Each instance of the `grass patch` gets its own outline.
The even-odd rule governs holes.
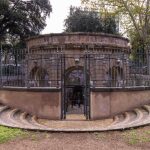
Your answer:
[[[27,133],[24,131],[20,129],[11,128],[0,126],[0,144],[4,143],[17,137],[21,137],[26,135]]]
[[[138,130],[130,130],[132,131],[126,132],[123,134],[125,138],[128,142],[130,145],[141,144],[143,143],[150,142],[150,137],[149,132],[150,134],[149,130],[144,132],[138,132]]]
[[[127,139],[129,144],[133,145],[138,143],[139,142],[139,138],[136,132],[137,131],[132,130],[131,131],[124,134],[125,138]]]
[[[97,140],[101,140],[105,138],[105,135],[103,133],[99,132],[95,132],[93,133],[95,137]]]
[[[146,131],[145,130],[145,134],[149,134],[150,136],[150,130]]]

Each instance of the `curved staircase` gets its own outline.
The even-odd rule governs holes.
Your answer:
[[[14,109],[4,105],[0,104],[0,125],[17,128],[32,130],[51,131],[73,132],[96,131],[118,130],[119,130],[131,128],[135,128],[136,127],[150,124],[150,105],[144,105],[143,107],[134,109],[133,111],[126,112],[120,115],[117,115],[113,118],[101,120],[92,121],[80,120],[72,120],[68,121],[64,120],[55,121],[51,120],[39,119],[35,116],[29,114],[18,109]]]

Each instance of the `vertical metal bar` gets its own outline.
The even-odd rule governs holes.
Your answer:
[[[64,53],[63,58],[64,60],[62,61],[64,61],[63,74],[64,88],[63,86],[64,92],[64,119],[66,119],[66,77],[65,79],[66,75],[65,77],[66,73],[65,74],[66,66],[66,58]]]
[[[64,119],[64,90],[63,87],[64,89],[63,85],[64,83],[63,76],[63,56],[61,53],[61,119]]]
[[[84,108],[85,106],[85,111],[86,119],[89,119],[90,117],[90,105],[89,107],[90,103],[89,99],[90,97],[90,76],[89,78],[90,74],[90,73],[88,69],[90,68],[89,65],[90,65],[89,62],[89,54],[87,53],[84,58],[85,60],[84,69],[85,67],[84,72],[84,82],[85,80],[84,87],[85,90],[84,95],[84,99],[85,103],[84,106],[85,104]]]
[[[59,63],[58,50],[58,46],[57,49],[57,57],[56,55],[57,61],[57,69],[56,67],[57,71],[57,82],[56,80],[57,84],[57,87],[59,87],[59,80],[58,82],[59,78],[59,70],[58,72],[59,67]]]
[[[110,54],[108,54],[108,58],[109,64],[107,65],[109,65],[108,69],[109,67],[108,72],[110,77],[109,82],[109,87],[113,86],[112,85],[112,70],[110,66]]]
[[[121,77],[123,81],[122,87],[124,88],[125,86],[125,78],[127,77],[127,73],[125,69],[124,62],[125,60],[126,62],[126,59],[124,54],[123,52],[122,63],[122,67],[119,68],[123,70],[120,70],[121,76],[123,77]],[[125,71],[125,76],[124,74]]]
[[[88,67],[87,65],[87,71],[89,72],[86,73],[87,83],[88,81],[87,86],[88,89],[86,90],[88,91],[87,95],[88,103],[87,101],[88,105],[88,119],[92,118],[90,116],[90,108],[91,110],[90,105],[90,54],[88,54],[87,60],[88,62],[87,63]]]
[[[61,109],[61,119],[65,119],[66,117],[66,105],[65,98],[66,100],[65,87],[65,55],[63,54],[61,54],[61,97],[62,95],[61,100],[61,106],[62,104]]]
[[[83,58],[84,58],[84,113],[86,117],[87,120],[87,96],[86,93],[87,95],[86,86],[86,70],[87,72],[86,67],[87,63],[86,65],[86,60],[87,54],[85,54]]]
[[[30,86],[29,81],[30,83],[29,79],[30,81],[29,76],[29,60],[30,62],[29,55],[29,46],[27,52],[26,57],[27,55],[26,62],[27,62],[26,67],[27,65],[26,72],[27,72],[26,75],[26,87],[29,88],[30,88]],[[32,57],[33,56],[34,58],[33,54],[32,53],[30,57]]]
[[[3,86],[2,81],[3,83],[2,78],[2,68],[3,70],[2,61],[2,43],[0,43],[1,44],[0,51],[0,86],[1,88]]]

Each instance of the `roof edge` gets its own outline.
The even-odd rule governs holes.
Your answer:
[[[57,33],[43,34],[30,37],[26,39],[26,41],[33,40],[31,39],[36,39],[44,37],[56,36],[60,36],[75,35],[80,35],[95,36],[104,36],[118,38],[125,40],[128,42],[129,42],[129,39],[121,36],[119,35],[105,33],[93,32],[65,32],[63,33]]]

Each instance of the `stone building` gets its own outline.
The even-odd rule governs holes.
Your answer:
[[[38,87],[57,88],[61,88],[61,101],[63,101],[63,112],[66,116],[67,113],[82,113],[89,117],[90,99],[90,88],[107,87],[122,87],[128,84],[129,75],[128,58],[130,51],[128,43],[128,39],[119,36],[107,34],[97,33],[63,33],[61,34],[53,34],[43,35],[32,37],[27,40],[28,54],[25,58],[28,60],[28,64],[27,77],[29,78],[28,87]]]

